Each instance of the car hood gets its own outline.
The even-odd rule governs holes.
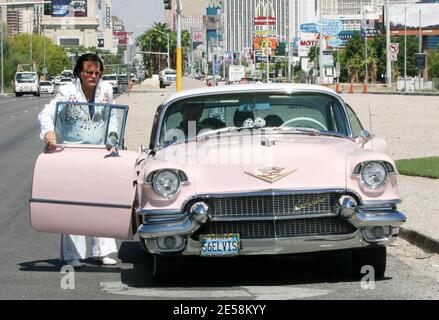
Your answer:
[[[352,155],[359,152],[360,148],[356,143],[348,139],[332,137],[300,136],[283,136],[265,140],[259,138],[252,141],[235,141],[219,143],[211,141],[201,142],[192,142],[177,144],[158,151],[154,160],[149,163],[149,171],[164,168],[172,168],[184,171],[196,193],[250,192],[258,190],[277,189],[293,189],[297,190],[314,189],[346,189],[346,161]],[[272,171],[271,177],[261,178],[262,173],[261,169],[267,169]],[[273,140],[274,144],[270,145]]]

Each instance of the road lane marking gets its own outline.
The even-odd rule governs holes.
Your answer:
[[[335,292],[334,290],[330,290],[303,288],[290,286],[254,286],[232,287],[194,287],[189,289],[185,287],[147,288],[130,287],[130,286],[121,282],[100,282],[101,291],[115,295],[134,296],[149,298],[180,299],[188,299],[189,296],[192,299],[235,299],[239,298],[261,300],[282,300],[301,299],[327,295]]]

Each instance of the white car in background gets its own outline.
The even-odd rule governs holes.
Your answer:
[[[71,83],[73,79],[69,77],[61,77],[60,82],[60,86],[65,85]]]
[[[40,81],[40,92],[43,93],[50,94],[54,94],[54,85],[50,82],[52,81]]]
[[[109,83],[113,88],[113,93],[117,93],[118,91],[119,82],[118,79],[118,75],[116,74],[107,74],[102,76],[102,81],[105,82]]]
[[[60,85],[61,77],[62,76],[55,76],[54,79],[54,84],[56,85]]]

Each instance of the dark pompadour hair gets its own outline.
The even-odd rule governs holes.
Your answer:
[[[78,79],[80,74],[83,70],[83,63],[89,61],[99,65],[99,70],[100,68],[101,74],[104,70],[104,66],[103,63],[101,59],[97,54],[93,53],[88,53],[81,55],[78,59],[73,72],[75,77]]]

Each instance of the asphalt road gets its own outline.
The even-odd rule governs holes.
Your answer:
[[[438,282],[427,276],[417,267],[396,256],[393,249],[389,249],[387,278],[374,283],[374,288],[370,288],[371,282],[361,282],[349,275],[350,267],[349,253],[333,255],[323,254],[276,258],[241,258],[237,260],[217,260],[193,259],[175,263],[175,278],[165,285],[156,283],[151,279],[152,259],[144,254],[136,241],[118,241],[119,250],[117,257],[121,262],[116,266],[102,267],[87,259],[86,266],[78,271],[66,282],[65,274],[59,272],[62,266],[58,260],[60,235],[35,232],[31,227],[28,215],[28,201],[30,197],[33,168],[36,158],[42,150],[42,143],[38,137],[37,114],[51,97],[0,97],[0,299],[235,299],[435,299],[439,299]],[[67,290],[61,287],[68,282]]]

